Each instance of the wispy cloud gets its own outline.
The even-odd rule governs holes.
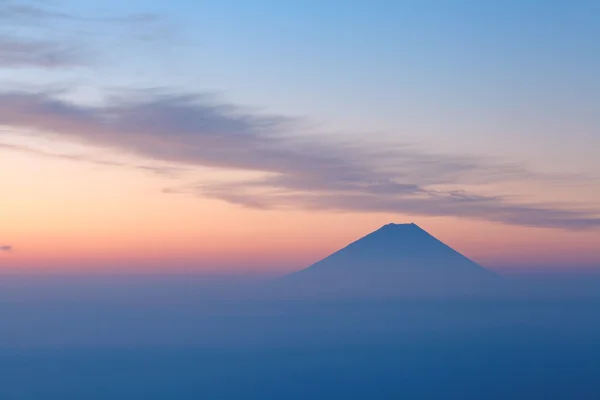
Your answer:
[[[104,159],[92,155],[82,154],[71,154],[51,152],[27,146],[4,143],[0,143],[0,150],[6,150],[20,152],[48,158],[60,159],[69,161],[84,162],[91,164],[108,167],[112,167],[136,169],[169,178],[177,178],[185,169],[181,167],[159,165],[143,164],[139,164],[117,161],[110,159]]]
[[[555,178],[536,174],[516,164],[490,161],[486,158],[429,153],[404,145],[379,147],[360,141],[340,143],[313,138],[319,135],[300,135],[304,129],[317,130],[303,120],[255,112],[223,102],[204,94],[182,94],[153,90],[146,90],[108,98],[103,105],[82,105],[63,100],[51,93],[29,92],[0,93],[0,125],[49,133],[63,138],[109,149],[116,149],[162,163],[259,172],[260,178],[234,182],[202,182],[168,188],[168,192],[185,192],[216,198],[250,207],[273,208],[290,207],[367,212],[393,212],[417,215],[466,217],[520,225],[575,229],[600,228],[600,218],[596,210],[546,204],[530,204],[501,196],[483,196],[468,188],[495,182],[511,182]],[[467,187],[460,190],[450,190],[451,186]]]
[[[13,247],[9,245],[0,245],[0,252],[8,252],[13,250]]]
[[[48,41],[28,40],[12,37],[0,37],[0,68],[40,67],[45,68],[54,68],[79,66],[83,65],[83,61],[75,51],[57,43]]]
[[[154,14],[142,13],[121,16],[89,17],[51,9],[48,5],[41,2],[0,0],[0,68],[52,68],[91,65],[91,59],[84,50],[84,46],[77,45],[80,36],[90,36],[102,34],[114,35],[115,30],[122,41],[124,37],[149,40],[159,28],[160,17]]]
[[[93,22],[131,23],[135,24],[144,23],[153,23],[161,19],[158,15],[150,13],[138,13],[120,16],[94,17],[89,17],[68,12],[54,10],[50,8],[48,3],[45,4],[38,1],[16,0],[0,0],[0,20],[7,24],[23,25],[30,24],[38,24],[42,22],[66,20],[74,21]]]
[[[42,7],[39,2],[8,0],[0,0],[0,21],[7,23],[17,23],[21,24],[28,23],[38,23],[40,20],[69,18],[69,15],[64,13],[55,11]]]

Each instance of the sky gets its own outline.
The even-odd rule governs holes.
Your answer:
[[[70,272],[122,272],[283,273],[303,268],[386,223],[413,222],[484,266],[503,272],[600,269],[600,57],[600,4],[596,1],[398,1],[174,0],[168,1],[0,0],[0,270],[39,273]]]

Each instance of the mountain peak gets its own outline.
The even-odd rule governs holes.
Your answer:
[[[418,225],[412,222],[410,223],[403,223],[399,224],[395,223],[389,223],[383,226],[379,229],[387,228],[386,229],[394,228],[395,229],[401,229],[416,228],[421,229]]]
[[[326,291],[341,287],[368,289],[378,292],[385,289],[395,293],[430,287],[447,288],[466,285],[478,288],[482,282],[495,279],[495,275],[443,243],[414,223],[406,223],[402,224],[388,223],[309,267],[289,276],[287,281],[296,283],[304,288],[317,287]]]
[[[402,241],[406,245],[409,241],[424,244],[427,237],[435,239],[415,223],[403,223],[399,224],[395,223],[389,223],[383,226],[351,244],[359,243],[364,241],[368,241],[373,243],[377,242],[381,246],[392,246],[394,247],[401,246],[403,245],[397,241]]]
[[[406,226],[406,227],[413,226],[417,226],[414,222],[406,223],[395,223],[391,222],[383,226],[395,227],[399,227]]]

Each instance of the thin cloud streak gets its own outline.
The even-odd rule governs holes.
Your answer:
[[[511,202],[500,196],[480,196],[463,192],[449,192],[432,191],[416,186],[414,190],[381,192],[376,186],[363,186],[354,190],[337,190],[296,193],[292,191],[272,190],[273,186],[267,180],[258,185],[256,181],[251,184],[243,183],[221,183],[188,187],[187,191],[241,205],[266,209],[288,209],[301,207],[310,210],[399,213],[422,216],[446,216],[461,217],[505,223],[510,225],[555,228],[573,230],[596,229],[600,227],[600,220],[597,210],[555,207],[545,204],[531,204]],[[261,186],[261,190],[254,190],[257,186]]]
[[[263,173],[263,178],[235,182],[201,183],[170,188],[166,192],[184,192],[216,198],[241,205],[268,209],[285,207],[366,212],[393,212],[418,215],[465,217],[517,225],[572,229],[591,229],[600,227],[600,218],[596,210],[575,209],[545,204],[529,204],[498,196],[481,196],[466,189],[459,191],[439,188],[455,185],[466,186],[544,179],[551,181],[557,178],[533,173],[516,164],[492,162],[483,158],[428,153],[403,145],[381,149],[362,142],[337,143],[303,137],[301,133],[309,126],[305,121],[278,115],[262,114],[216,100],[209,95],[172,93],[155,90],[145,90],[107,98],[103,105],[83,105],[65,101],[51,93],[37,92],[0,92],[0,125],[46,133],[82,143],[126,152],[160,162]]]
[[[88,155],[54,153],[26,146],[4,143],[0,143],[0,150],[8,150],[50,158],[79,162],[83,162],[96,165],[108,167],[114,167],[136,169],[169,178],[177,178],[184,170],[184,168],[172,166],[150,165],[143,165],[123,162],[103,159]]]
[[[30,4],[19,2],[20,3],[5,0],[0,2],[0,20],[4,23],[23,24],[32,23],[36,23],[40,21],[52,19],[70,19],[69,15],[61,12],[57,12],[44,8]]]
[[[55,11],[35,3],[6,1],[0,0],[0,68],[46,68],[53,69],[71,67],[92,66],[94,59],[84,50],[88,47],[80,44],[80,36],[113,35],[120,30],[126,29],[127,34],[118,36],[138,38],[146,41],[153,38],[157,31],[165,32],[160,15],[141,13],[121,16],[91,17],[80,16],[67,12]],[[93,29],[89,28],[93,23]]]
[[[111,23],[130,23],[134,24],[153,23],[161,19],[159,15],[148,13],[137,13],[128,15],[112,17],[91,17],[79,16],[71,13],[54,10],[27,2],[17,2],[0,0],[0,20],[5,24],[25,25],[30,24],[38,24],[42,22],[63,21],[73,21]]]
[[[0,245],[0,252],[9,252],[13,250],[13,247],[9,245]]]
[[[58,44],[48,41],[26,40],[8,37],[0,37],[0,68],[15,68],[30,67],[53,68],[82,66],[84,63],[74,51]]]

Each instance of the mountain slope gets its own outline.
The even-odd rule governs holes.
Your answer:
[[[483,290],[498,280],[497,276],[446,245],[414,224],[388,224],[358,240],[307,268],[284,278],[281,282],[289,289],[309,293],[325,293],[334,295],[340,293],[404,294]]]

